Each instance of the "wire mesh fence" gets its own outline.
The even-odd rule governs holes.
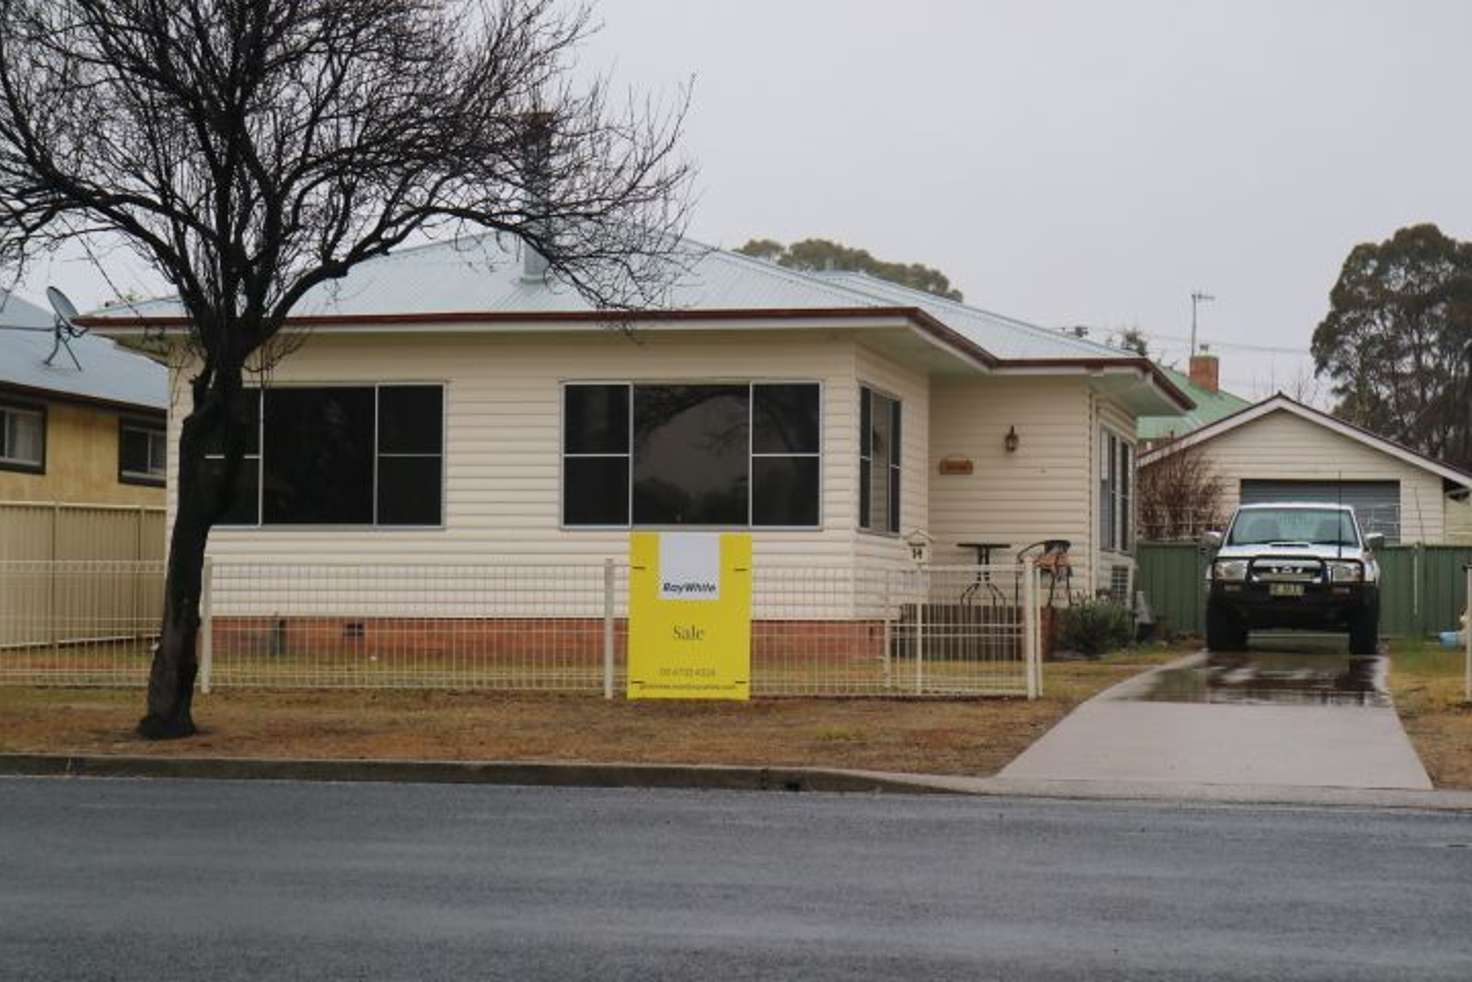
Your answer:
[[[628,570],[622,562],[565,565],[413,564],[272,564],[231,560],[207,564],[200,644],[202,687],[327,688],[441,688],[620,694],[625,689],[628,639]],[[1017,565],[988,566],[757,567],[752,574],[751,689],[755,696],[901,696],[1034,695],[1039,687],[1036,577]],[[0,681],[84,685],[143,684],[162,603],[161,563],[0,563],[0,581],[14,601],[0,605]]]

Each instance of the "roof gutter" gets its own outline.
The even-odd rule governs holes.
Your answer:
[[[1047,359],[1001,359],[921,308],[903,306],[723,309],[711,310],[674,309],[627,311],[466,311],[435,313],[302,315],[287,318],[286,327],[301,330],[327,328],[435,328],[447,325],[502,324],[512,325],[570,323],[621,327],[636,322],[672,323],[701,321],[719,323],[767,320],[846,322],[898,317],[911,323],[923,334],[988,369],[1009,368],[1081,368],[1086,370],[1128,368],[1143,374],[1183,410],[1195,409],[1195,403],[1167,377],[1161,368],[1148,358],[1109,359],[1093,357]],[[121,318],[91,315],[76,319],[78,324],[109,336],[176,333],[187,327],[189,318],[179,316],[146,316]]]

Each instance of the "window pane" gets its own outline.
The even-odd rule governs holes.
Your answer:
[[[442,517],[442,457],[380,457],[378,467],[377,522],[383,525],[440,525]]]
[[[166,459],[167,445],[166,434],[162,431],[155,431],[150,433],[149,440],[149,472],[161,476],[166,472]]]
[[[11,409],[0,412],[0,456],[12,461],[40,466],[42,462],[44,439],[44,416],[38,412]]]
[[[443,389],[439,386],[381,386],[379,392],[378,450],[383,453],[438,454],[442,453],[443,433]]]
[[[629,449],[629,387],[625,385],[566,385],[564,392],[564,453],[627,453]]]
[[[871,514],[871,470],[872,464],[870,460],[861,458],[860,462],[859,503],[859,527],[865,529],[872,529]]]
[[[629,462],[627,457],[576,457],[564,459],[564,480],[563,523],[567,525],[627,525],[629,520]]]
[[[901,405],[898,401],[888,400],[890,406],[892,418],[889,463],[898,468],[901,464],[901,451],[902,447],[901,430]]]
[[[368,524],[373,521],[374,425],[374,391],[370,388],[335,387],[318,389],[286,388],[269,390],[265,399],[264,520],[265,524]]]
[[[753,524],[760,526],[817,526],[819,518],[819,460],[815,457],[763,457],[752,460],[753,492]]]
[[[637,386],[634,391],[634,423],[635,427],[633,520],[635,524],[748,525],[747,481],[749,461],[748,386],[697,385],[693,386]]]
[[[869,435],[870,431],[872,410],[871,400],[872,396],[868,389],[860,389],[860,457],[872,457]]]
[[[260,430],[259,423],[259,410],[261,399],[261,390],[257,388],[243,390],[240,421],[246,441],[244,453],[248,455],[258,455]],[[219,434],[211,434],[205,441],[207,454],[218,455],[224,453]]]
[[[888,516],[888,531],[896,533],[900,531],[900,472],[898,468],[891,468],[889,487]]]
[[[149,431],[128,427],[123,427],[120,431],[120,467],[123,472],[131,474],[149,474]]]
[[[891,455],[894,415],[892,409],[892,401],[877,394],[871,394],[871,425],[869,431],[869,440],[872,452],[872,463],[869,469],[869,507],[867,528],[879,530],[891,530],[888,515],[891,497],[890,488],[891,467],[887,463]]]
[[[819,387],[814,384],[753,385],[752,418],[753,422],[752,449],[754,453],[816,453],[819,449]]]
[[[259,525],[258,505],[259,463],[258,458],[245,458],[242,463],[233,498],[220,522],[226,525]],[[223,472],[223,459],[211,458],[205,461],[205,478],[213,485],[220,480]]]

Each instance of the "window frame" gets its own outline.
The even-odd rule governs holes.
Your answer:
[[[757,532],[776,531],[823,531],[825,498],[823,485],[826,432],[824,414],[826,387],[822,379],[757,377],[736,378],[723,376],[710,378],[564,378],[559,380],[557,421],[559,474],[556,507],[559,530],[568,532],[607,531],[741,531]],[[633,522],[633,500],[635,477],[634,454],[634,388],[641,386],[742,386],[747,386],[747,520],[744,525],[718,524],[637,524]],[[753,462],[756,457],[785,458],[815,458],[818,462],[817,501],[817,523],[812,525],[756,525],[752,523],[754,505]],[[813,452],[788,453],[754,452],[754,388],[762,385],[809,385],[817,388],[817,450]],[[628,436],[626,453],[586,452],[570,453],[566,452],[567,388],[580,386],[625,387],[628,400]],[[626,522],[613,524],[569,524],[566,520],[567,462],[569,458],[619,458],[627,461]]]
[[[257,413],[257,454],[245,454],[245,460],[256,459],[258,471],[255,523],[220,523],[215,527],[222,530],[266,530],[274,532],[321,532],[350,531],[356,532],[447,531],[447,461],[448,457],[449,385],[448,380],[394,379],[377,381],[337,380],[323,382],[311,381],[274,382],[269,386],[249,386],[243,391],[259,393],[261,401]],[[329,389],[333,388],[370,388],[374,391],[372,494],[372,512],[376,521],[369,523],[267,523],[264,513],[265,462],[268,456],[265,438],[265,398],[268,391],[284,389]],[[440,480],[439,524],[386,524],[377,522],[378,504],[379,390],[385,387],[437,387],[441,389]],[[222,459],[223,454],[206,454],[206,459]]]
[[[41,475],[45,475],[48,458],[49,406],[45,403],[7,397],[0,398],[0,413],[14,413],[18,415],[38,416],[40,421],[40,458],[37,463],[17,458],[0,457],[0,470],[14,472]],[[0,417],[0,426],[6,425]]]
[[[1098,459],[1101,466],[1097,482],[1099,506],[1099,524],[1096,529],[1100,540],[1100,552],[1132,557],[1137,533],[1135,518],[1137,461],[1138,452],[1135,442],[1113,427],[1101,423],[1099,428]],[[1104,523],[1108,520],[1107,534]]]
[[[121,416],[118,421],[118,480],[120,484],[154,487],[165,487],[167,476],[168,431],[166,422],[137,416]],[[147,434],[151,442],[155,434],[162,443],[165,453],[163,468],[156,477],[148,473],[127,470],[124,465],[123,456],[123,435],[126,430],[133,430]]]
[[[859,405],[856,412],[856,425],[858,429],[858,470],[855,500],[858,532],[890,538],[900,538],[903,527],[902,515],[905,498],[902,487],[904,442],[904,399],[883,387],[859,380]],[[862,461],[869,460],[871,472],[874,465],[869,433],[863,426],[863,405],[866,395],[870,400],[870,426],[872,430],[873,394],[892,403],[891,428],[893,447],[886,489],[889,497],[884,506],[885,528],[877,529],[866,523],[870,517],[861,506],[863,501]],[[871,512],[875,502],[869,501]],[[891,515],[891,503],[895,506]]]

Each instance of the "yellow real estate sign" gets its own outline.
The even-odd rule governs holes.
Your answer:
[[[634,532],[630,541],[629,622],[628,634],[628,699],[712,699],[745,700],[750,698],[751,536],[744,533],[718,533]]]

